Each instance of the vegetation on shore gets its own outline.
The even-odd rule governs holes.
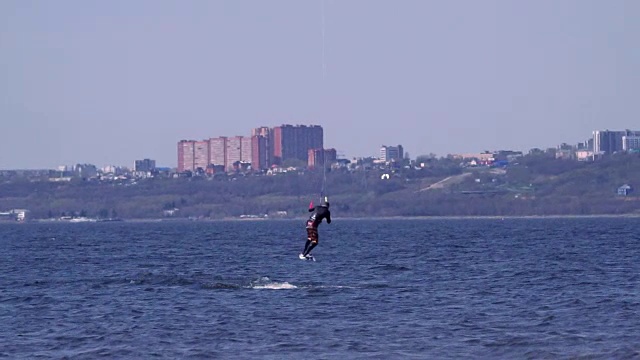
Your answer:
[[[349,171],[335,170],[326,173],[326,184],[334,217],[437,216],[500,216],[632,214],[640,213],[640,198],[633,192],[625,196],[617,195],[617,189],[624,184],[640,185],[640,154],[615,154],[593,162],[557,159],[543,154],[531,154],[520,158],[503,168],[477,167],[463,167],[451,158],[423,158],[424,168],[407,167],[392,171],[379,169]],[[318,202],[323,180],[322,172],[287,173],[270,176],[247,176],[233,175],[210,178],[199,177],[168,179],[141,179],[134,182],[106,183],[77,180],[66,183],[22,179],[0,180],[0,211],[15,208],[29,209],[31,218],[40,219],[68,216],[83,216],[101,218],[146,219],[166,217],[215,219],[244,216],[295,217],[305,216],[310,201]]]

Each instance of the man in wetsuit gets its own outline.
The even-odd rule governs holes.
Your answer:
[[[306,223],[307,236],[308,236],[303,252],[299,255],[300,259],[304,259],[309,255],[311,251],[318,243],[318,227],[322,220],[326,219],[327,224],[331,224],[331,220],[329,208],[329,201],[325,198],[322,202],[320,206],[312,207],[309,208],[309,212],[313,212],[310,217]]]

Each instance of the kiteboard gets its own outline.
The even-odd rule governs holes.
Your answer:
[[[315,259],[313,255],[309,254],[308,254],[305,256],[301,254],[299,254],[299,259],[304,260],[308,260],[315,261]]]

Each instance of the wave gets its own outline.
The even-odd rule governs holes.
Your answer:
[[[144,271],[126,276],[91,277],[68,280],[63,278],[58,281],[44,280],[34,280],[26,282],[17,282],[23,287],[58,287],[62,285],[84,286],[94,289],[121,285],[139,287],[147,291],[162,288],[180,288],[189,287],[197,289],[222,291],[231,290],[263,289],[270,290],[288,290],[297,289],[315,292],[332,291],[345,291],[357,289],[368,289],[373,290],[378,289],[397,288],[393,285],[382,283],[362,283],[340,284],[321,282],[299,282],[293,283],[284,279],[272,279],[267,276],[254,277],[238,276],[231,276],[197,273],[192,274],[159,272],[153,271]],[[401,292],[412,291],[414,288],[397,287]],[[387,268],[388,264],[382,267]]]
[[[340,284],[330,284],[313,282],[301,283],[293,283],[280,279],[274,280],[267,276],[263,276],[249,279],[241,277],[236,278],[224,276],[199,274],[195,275],[161,274],[150,272],[144,272],[133,276],[124,278],[124,282],[129,285],[149,287],[195,287],[208,290],[231,290],[254,289],[282,290],[293,289],[302,289],[314,291],[331,290],[368,289],[382,289],[394,287],[388,284],[380,283]],[[103,279],[103,285],[112,284],[115,282],[110,279]]]
[[[249,287],[253,289],[271,289],[275,290],[288,289],[294,289],[298,288],[298,287],[287,282],[282,282],[272,281],[269,277],[263,276],[257,280],[250,283]]]
[[[274,282],[274,283],[262,285],[255,285],[251,287],[254,289],[273,289],[277,290],[282,289],[294,289],[298,288],[298,287],[287,282],[277,283],[279,282]]]
[[[393,271],[398,271],[398,272],[411,270],[409,267],[401,265],[391,264],[383,264],[379,265],[376,265],[371,267],[370,269],[374,270]]]
[[[211,277],[200,276],[190,276],[167,274],[157,274],[146,272],[130,278],[125,278],[126,282],[131,285],[162,286],[195,286],[204,289],[226,290],[243,289],[297,289],[297,286],[285,281],[274,281],[265,276],[256,279],[228,278],[218,276],[214,276],[215,281],[211,282]]]

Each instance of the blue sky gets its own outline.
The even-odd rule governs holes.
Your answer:
[[[49,1],[3,0],[0,6],[0,169],[44,168],[81,163],[131,165],[135,159],[152,158],[161,166],[176,166],[176,143],[182,139],[201,139],[220,136],[248,135],[253,127],[287,124],[320,124],[325,129],[325,145],[348,157],[375,155],[381,145],[403,145],[412,157],[427,153],[445,154],[503,149],[524,150],[586,140],[594,129],[640,128],[640,1],[547,0],[535,1],[458,0],[444,1],[308,0],[154,1]]]

